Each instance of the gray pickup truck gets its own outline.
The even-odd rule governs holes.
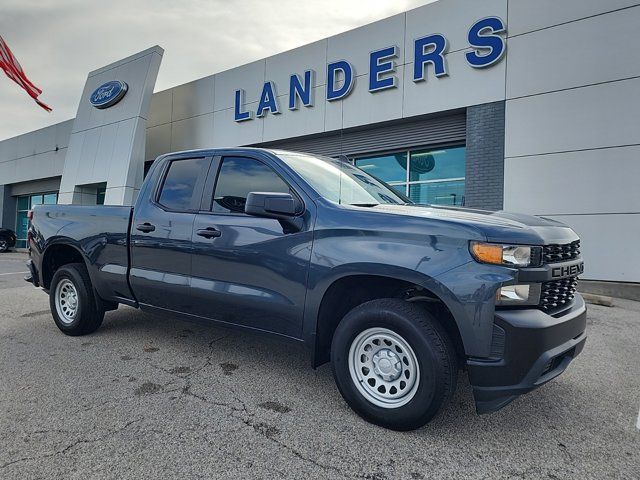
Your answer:
[[[141,189],[134,207],[45,205],[35,206],[28,234],[30,253],[28,281],[48,292],[54,322],[67,335],[90,334],[100,326],[106,311],[125,305],[193,321],[226,325],[278,335],[307,345],[314,368],[330,360],[338,388],[349,405],[366,420],[388,428],[407,431],[426,424],[453,396],[459,369],[467,369],[479,414],[498,410],[518,396],[558,376],[582,350],[586,339],[586,310],[584,300],[576,293],[577,277],[583,270],[578,236],[569,227],[548,219],[510,213],[416,205],[387,185],[344,160],[284,151],[245,148],[189,151],[161,156],[155,161]]]

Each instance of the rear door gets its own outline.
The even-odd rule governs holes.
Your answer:
[[[200,316],[278,333],[301,339],[303,312],[312,241],[313,204],[297,193],[275,162],[268,158],[231,155],[214,159],[211,169],[201,211],[196,216],[193,232],[192,296],[194,308]],[[266,192],[293,193],[306,203],[302,231],[291,232],[277,220],[246,215],[244,207],[248,192]]]
[[[154,178],[150,178],[154,185],[145,199],[136,205],[131,230],[131,265],[130,278],[132,289],[137,299],[141,304],[188,313],[190,312],[190,287],[193,223],[201,202],[204,183],[211,163],[211,157],[170,159],[154,172]]]

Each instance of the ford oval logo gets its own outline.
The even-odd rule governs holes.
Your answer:
[[[124,96],[128,90],[128,86],[125,82],[114,80],[106,83],[97,88],[90,96],[90,103],[95,107],[99,109],[104,109],[112,106],[119,102]]]

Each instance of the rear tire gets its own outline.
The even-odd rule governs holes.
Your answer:
[[[85,335],[95,331],[101,326],[104,316],[104,310],[101,305],[97,304],[92,285],[85,265],[80,263],[66,264],[59,268],[54,274],[51,282],[49,295],[51,312],[57,327],[64,333],[71,336]]]
[[[342,395],[351,408],[367,421],[389,429],[404,431],[423,427],[443,408],[453,395],[457,379],[457,359],[453,345],[446,332],[431,314],[418,306],[399,299],[381,299],[367,302],[351,310],[342,320],[335,331],[331,348],[331,359],[335,381]]]

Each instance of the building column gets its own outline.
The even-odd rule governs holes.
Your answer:
[[[0,227],[15,230],[16,212],[16,199],[10,195],[10,185],[0,185]]]
[[[465,206],[490,210],[502,210],[504,203],[504,155],[505,133],[505,101],[490,103],[467,107],[466,128],[466,151]]]
[[[147,121],[151,99],[163,52],[160,47],[156,46],[89,73],[74,122],[66,154],[58,201],[61,204],[95,204],[95,196],[86,193],[97,184],[106,183],[105,204],[118,205],[132,205],[142,182]],[[95,89],[112,81],[124,82],[127,86],[126,93],[118,102],[107,108],[97,109],[91,103],[90,98]]]

